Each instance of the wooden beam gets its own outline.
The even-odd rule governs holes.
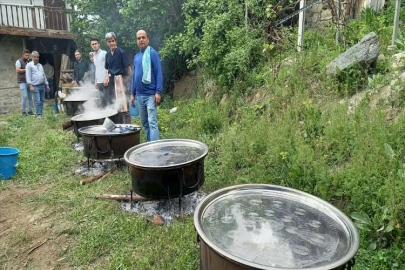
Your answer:
[[[49,30],[27,29],[15,27],[0,27],[0,34],[10,35],[17,36],[24,36],[39,37],[54,38],[63,39],[74,40],[74,38],[73,34],[65,31],[53,30]]]

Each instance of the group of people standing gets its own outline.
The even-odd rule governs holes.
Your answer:
[[[39,63],[39,53],[36,51],[31,52],[28,50],[24,50],[22,56],[16,63],[16,67],[17,77],[18,83],[22,92],[22,112],[23,116],[30,115],[34,115],[33,110],[32,94],[34,95],[35,105],[35,110],[37,118],[42,118],[43,112],[43,103],[45,99],[45,92],[49,93],[51,89],[47,77],[46,72],[53,77],[53,67],[49,65],[49,63],[43,66]],[[28,100],[28,114],[26,111],[26,104]],[[31,53],[32,60],[33,61],[29,62],[28,61]],[[48,69],[45,72],[44,67]],[[48,64],[51,68],[47,67]]]
[[[90,44],[93,51],[89,54],[90,62],[82,57],[80,51],[75,51],[75,56],[76,60],[74,64],[73,84],[80,85],[86,78],[86,73],[90,80],[101,93],[102,99],[102,106],[104,107],[112,104],[116,98],[116,90],[117,77],[122,82],[121,86],[130,90],[130,100],[131,106],[135,107],[135,96],[137,99],[139,108],[138,108],[142,124],[146,133],[147,141],[159,140],[159,134],[157,118],[157,107],[160,103],[163,86],[163,80],[160,56],[149,44],[150,40],[145,30],[139,30],[136,34],[136,39],[139,51],[134,57],[132,65],[125,51],[117,45],[116,35],[112,32],[107,33],[105,36],[106,43],[109,48],[108,52],[100,49],[100,42],[98,38],[91,38]],[[46,91],[50,91],[48,79],[44,72],[44,68],[39,62],[39,53],[34,50],[31,54],[33,61],[28,63],[30,52],[24,49],[22,58],[17,61],[16,66],[18,81],[23,94],[22,103],[23,115],[28,115],[25,111],[26,101],[28,98],[28,113],[33,115],[32,108],[32,100],[31,93],[34,93],[36,113],[38,118],[42,118],[42,110]],[[131,120],[128,111],[123,111],[123,123],[130,123]],[[129,103],[127,98],[125,102]]]
[[[130,98],[131,106],[135,107],[135,95],[138,101],[139,111],[142,124],[148,141],[159,140],[159,134],[157,116],[157,107],[160,103],[163,86],[162,68],[159,54],[153,48],[149,46],[149,38],[145,30],[139,30],[136,34],[137,44],[140,51],[135,55],[132,66],[125,50],[117,46],[117,40],[116,35],[112,32],[107,33],[105,36],[106,43],[109,48],[109,52],[100,49],[100,42],[98,38],[93,38],[89,41],[93,51],[90,55],[91,60],[94,67],[94,84],[98,90],[102,93],[102,106],[109,106],[117,98],[115,90],[117,81],[115,77],[122,77],[125,87],[130,89]],[[124,123],[130,123],[129,112],[122,112],[127,115],[123,118]],[[76,66],[80,67],[77,61]],[[78,71],[77,74],[83,74]]]

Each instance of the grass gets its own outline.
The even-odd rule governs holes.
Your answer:
[[[179,109],[175,114],[168,114],[168,107],[162,107],[159,112],[163,138],[191,138],[201,140],[209,145],[210,151],[206,159],[206,182],[203,188],[208,191],[231,185],[245,183],[271,183],[300,189],[335,203],[350,216],[354,212],[368,213],[372,221],[367,231],[360,230],[362,237],[362,245],[357,257],[357,269],[400,269],[404,266],[402,237],[399,233],[402,229],[403,216],[399,217],[400,228],[390,233],[376,231],[384,224],[388,224],[389,220],[381,220],[383,209],[389,208],[392,189],[403,192],[395,206],[402,212],[404,184],[394,187],[388,179],[394,169],[384,151],[384,143],[389,143],[397,153],[404,153],[405,147],[402,139],[404,132],[405,116],[401,115],[395,123],[387,123],[381,110],[372,111],[366,104],[358,109],[354,115],[347,115],[347,103],[335,105],[315,104],[309,95],[297,94],[285,106],[283,113],[276,114],[271,110],[237,100],[218,106],[214,102],[197,97],[188,101],[175,102]],[[18,115],[1,116],[1,120],[7,122],[2,127],[0,138],[2,144],[21,149],[18,172],[14,180],[1,182],[2,189],[16,182],[33,187],[45,184],[52,184],[51,188],[28,201],[33,205],[51,207],[57,211],[69,225],[59,233],[67,234],[73,245],[63,255],[71,266],[100,269],[199,269],[199,252],[192,217],[185,217],[172,224],[161,227],[150,224],[144,217],[126,213],[120,210],[118,203],[93,199],[97,193],[127,193],[130,185],[130,175],[126,172],[116,172],[99,183],[83,186],[79,184],[79,177],[71,173],[83,157],[72,149],[75,136],[59,130],[66,117],[53,117],[48,109],[44,119],[22,118]],[[230,103],[245,104],[235,109]],[[370,249],[370,244],[375,242],[377,247]],[[25,241],[22,233],[18,241]]]

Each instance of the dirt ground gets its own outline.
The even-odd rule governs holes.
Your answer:
[[[6,190],[0,190],[0,269],[70,269],[64,262],[65,258],[64,256],[69,246],[69,241],[67,233],[68,225],[55,210],[43,208],[39,208],[33,203],[29,199],[41,194],[48,189],[51,185],[44,185],[40,186],[34,190],[29,190],[21,186],[13,185],[9,185]]]

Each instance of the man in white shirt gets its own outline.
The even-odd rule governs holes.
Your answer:
[[[39,62],[39,54],[36,50],[31,53],[33,61],[27,64],[26,69],[26,80],[29,87],[30,91],[34,93],[35,106],[36,110],[37,118],[42,118],[43,112],[43,105],[45,98],[45,90],[50,91],[43,67]]]
[[[98,38],[93,38],[90,40],[91,46],[94,52],[93,57],[93,59],[95,67],[95,85],[97,89],[99,89],[100,92],[104,94],[105,87],[104,85],[104,81],[106,74],[105,64],[106,54],[107,52],[101,49],[100,48],[100,43]],[[102,98],[103,102],[103,106],[107,105],[105,100],[106,99]]]

